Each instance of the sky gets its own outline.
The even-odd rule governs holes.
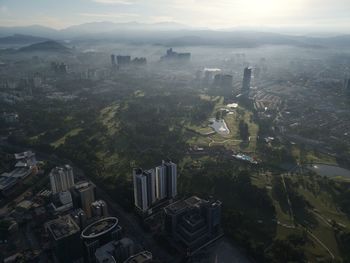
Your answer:
[[[0,0],[0,26],[21,26],[37,24],[60,29],[73,25],[98,21],[125,22],[137,21],[143,23],[175,22],[195,27],[216,28],[228,28],[247,27],[262,28],[266,27],[285,28],[312,28],[316,30],[335,31],[350,31],[350,0]]]

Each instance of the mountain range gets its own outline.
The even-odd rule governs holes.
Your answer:
[[[50,39],[60,41],[64,40],[77,41],[112,41],[128,43],[138,43],[157,44],[169,46],[211,45],[241,47],[253,47],[263,45],[287,45],[317,48],[329,47],[334,48],[341,48],[350,46],[350,35],[342,35],[330,37],[318,37],[287,35],[276,33],[247,30],[213,30],[201,28],[192,28],[181,24],[169,22],[150,24],[145,24],[136,22],[124,23],[102,22],[94,22],[72,26],[59,30],[37,25],[22,27],[0,27],[0,45],[11,44],[32,44],[42,42]]]

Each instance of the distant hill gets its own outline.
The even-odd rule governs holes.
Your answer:
[[[18,51],[21,52],[55,52],[66,53],[70,52],[70,49],[63,45],[55,41],[43,41],[45,42],[36,43],[19,49]]]
[[[15,35],[0,38],[0,44],[4,44],[9,45],[9,44],[26,45],[42,42],[49,40],[48,38],[38,37],[30,35],[14,34]]]
[[[7,27],[1,27],[0,25],[0,36],[3,37],[11,36],[15,34],[25,35],[40,36],[46,38],[56,38],[58,35],[58,31],[54,29],[51,28],[38,25],[30,25],[32,26],[27,26]]]
[[[36,25],[24,27],[0,27],[0,37],[3,36],[2,40],[8,43],[12,41],[26,41],[32,36],[41,36],[40,42],[46,41],[48,37],[50,39],[77,41],[109,41],[125,43],[159,44],[167,46],[194,46],[198,45],[219,46],[246,47],[255,47],[265,45],[285,45],[303,47],[344,48],[350,46],[350,35],[312,37],[308,36],[301,36],[273,33],[267,31],[261,32],[260,31],[232,29],[222,30],[213,30],[193,27],[171,22],[155,23],[144,23],[132,22],[124,23],[102,22],[92,22],[73,26],[58,30],[46,27]],[[34,39],[29,40],[33,43],[39,43]],[[49,50],[57,50],[53,45]]]

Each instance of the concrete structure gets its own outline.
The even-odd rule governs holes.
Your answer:
[[[242,87],[242,93],[245,94],[249,94],[250,87],[252,75],[252,68],[248,67],[247,66],[244,70],[244,73]]]
[[[85,260],[88,262],[96,262],[95,253],[97,249],[106,244],[110,242],[119,240],[121,235],[121,231],[122,229],[119,225],[118,219],[114,217],[108,217],[97,221],[93,223],[88,226],[82,231],[81,236],[84,244],[85,256]]]
[[[191,253],[214,240],[222,234],[221,225],[221,202],[217,200],[204,200],[194,196],[184,200],[178,201],[168,206],[164,209],[165,213],[165,219],[164,223],[165,229],[169,236],[175,241],[183,245],[185,249]]]
[[[86,214],[89,219],[92,216],[91,205],[95,200],[96,192],[96,188],[94,184],[91,182],[84,181],[77,183],[72,191],[73,199],[73,203],[76,208],[82,208]]]
[[[55,255],[60,262],[74,262],[82,258],[82,252],[81,241],[79,237],[80,229],[70,215],[67,215],[51,221],[50,221],[45,224],[45,228],[51,238],[54,251]]]
[[[54,194],[60,192],[70,190],[74,185],[74,178],[72,166],[66,165],[63,167],[56,167],[51,171],[49,176],[50,180],[51,189]]]

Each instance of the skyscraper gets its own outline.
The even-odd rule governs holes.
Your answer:
[[[345,94],[346,92],[349,96],[350,94],[350,79],[345,79],[344,84]]]
[[[167,161],[162,161],[162,164],[154,169],[149,170],[145,171],[139,168],[133,169],[133,174],[134,196],[135,206],[139,209],[144,213],[150,211],[151,206],[159,201],[167,199],[172,199],[176,197],[177,193],[177,167],[174,163],[169,160],[165,160]]]
[[[79,207],[83,209],[89,219],[92,215],[92,212],[91,205],[95,200],[95,195],[96,197],[95,190],[96,192],[95,185],[90,182],[87,182],[83,181],[85,182],[80,182],[75,185],[74,191],[72,191],[73,197],[73,202],[75,206],[75,207]]]
[[[116,57],[113,53],[111,56],[111,63],[114,68],[116,65]]]
[[[50,173],[49,178],[50,176],[50,181],[51,189],[54,194],[60,192],[66,191],[73,187],[74,185],[74,178],[72,166],[66,165],[63,167],[55,167]]]
[[[177,196],[177,165],[169,160],[164,161],[163,159],[161,166],[156,167],[156,196],[158,200],[163,200],[161,199],[167,198],[171,199]]]
[[[45,228],[50,238],[55,256],[58,258],[59,262],[81,262],[83,254],[82,245],[80,238],[80,229],[79,227],[70,215],[66,215],[50,221],[45,224]]]
[[[242,93],[244,94],[248,94],[249,92],[251,80],[252,74],[252,68],[248,67],[247,66],[244,70],[243,82],[242,87]]]
[[[149,171],[144,171],[139,168],[135,168],[137,169],[133,169],[133,176],[134,192],[134,196],[135,206],[141,210],[142,212],[146,212],[156,200],[156,192],[155,173],[154,169],[148,170]]]

